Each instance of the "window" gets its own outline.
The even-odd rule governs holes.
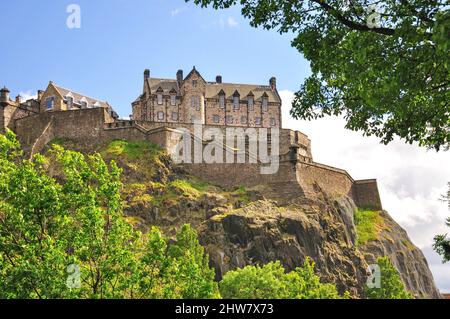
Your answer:
[[[86,100],[80,100],[81,107],[83,108],[87,108],[87,104],[88,105]]]
[[[240,103],[240,99],[239,96],[234,96],[233,99],[233,105],[235,110],[238,110],[240,106],[239,103]]]
[[[192,85],[195,89],[197,86],[197,80],[193,80],[192,83]]]
[[[47,98],[46,99],[46,108],[48,109],[52,109],[54,106],[54,102],[55,98],[53,97],[49,97]]]
[[[172,112],[172,117],[171,117],[173,121],[178,121],[178,112]]]
[[[67,107],[68,109],[72,109],[73,107],[73,97],[69,96],[66,97],[67,101]]]
[[[221,108],[225,108],[225,97],[224,95],[220,95],[219,98],[219,107]]]
[[[268,99],[267,97],[263,97],[262,102],[262,107],[263,111],[267,111],[268,109]]]
[[[226,124],[233,124],[233,116],[226,116]]]
[[[157,116],[158,120],[164,120],[164,112],[161,111],[157,113]]]
[[[201,110],[200,109],[200,97],[198,96],[192,96],[191,99],[191,106],[196,108],[197,111]]]
[[[255,124],[257,125],[261,125],[261,117],[256,117],[255,120]]]
[[[220,117],[219,119],[219,115],[213,115],[213,122],[215,123],[219,123]]]
[[[254,98],[251,96],[249,96],[248,99],[248,109],[251,111],[255,110],[254,109]]]
[[[175,106],[176,104],[176,95],[172,94],[171,97],[171,106]]]
[[[163,103],[163,95],[160,93],[158,93],[157,96],[157,103],[158,105],[162,105]]]
[[[275,126],[276,125],[276,121],[275,118],[271,118],[270,120],[270,124],[271,126]]]
[[[241,124],[247,124],[247,117],[246,116],[242,116],[241,119]]]

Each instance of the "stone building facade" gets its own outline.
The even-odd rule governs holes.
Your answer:
[[[259,85],[226,83],[222,82],[222,76],[217,76],[215,82],[207,82],[195,68],[184,78],[182,69],[176,73],[176,79],[170,79],[152,78],[148,69],[144,71],[144,79],[143,92],[132,104],[132,119],[139,121],[165,123],[200,123],[206,125],[217,125],[221,126],[282,128],[281,115],[281,100],[276,87],[276,78],[272,77],[267,85]]]
[[[55,112],[84,109],[101,108],[106,110],[106,116],[112,119],[118,119],[118,115],[111,106],[107,102],[78,93],[72,90],[61,87],[50,81],[46,90],[39,90],[34,98],[23,101],[19,94],[13,101],[10,97],[10,91],[5,87],[0,90],[0,133],[3,133],[7,129],[15,130],[16,121],[21,119],[27,117],[48,112]]]

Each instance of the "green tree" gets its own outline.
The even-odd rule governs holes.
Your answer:
[[[380,269],[380,283],[381,283],[380,287],[376,287],[370,288],[367,285],[365,288],[365,294],[368,299],[413,299],[412,295],[406,290],[398,272],[391,262],[388,257],[380,257],[377,259],[377,263]]]
[[[314,274],[314,263],[307,259],[302,267],[300,267],[290,273],[286,273],[280,262],[272,262],[262,267],[258,266],[248,266],[242,269],[228,272],[220,283],[220,291],[223,298],[262,299],[336,299],[340,298],[335,286],[331,284],[325,284],[321,283],[319,277]]]
[[[99,154],[86,156],[77,152],[66,150],[59,146],[53,146],[48,156],[37,155],[31,160],[23,159],[19,144],[14,134],[9,131],[4,135],[0,135],[0,298],[214,298],[219,296],[213,273],[206,262],[208,258],[199,244],[196,233],[188,226],[184,226],[177,235],[177,241],[169,246],[168,241],[156,227],[145,236],[133,229],[123,215],[120,194],[121,187],[120,176],[121,171],[114,162],[106,164]],[[76,276],[79,269],[79,282]]]
[[[450,261],[450,238],[447,237],[447,235],[436,235],[434,238],[434,242],[433,247],[436,252],[440,255],[442,256],[444,264],[445,263],[449,261]],[[450,183],[448,183],[449,190],[448,188],[447,194],[442,196],[442,201],[447,202],[449,208],[450,210]],[[450,219],[449,217],[446,221],[446,225],[450,228]]]
[[[421,145],[435,149],[448,148],[450,144],[450,61],[448,53],[450,48],[450,14],[447,0],[252,0],[191,0],[196,4],[206,7],[211,5],[216,9],[228,8],[239,3],[242,8],[242,13],[254,27],[261,26],[266,29],[276,29],[281,33],[292,32],[295,37],[291,44],[311,63],[312,75],[306,79],[296,94],[291,112],[294,118],[310,120],[326,116],[343,114],[347,122],[346,128],[363,131],[367,135],[376,135],[384,143],[389,143],[396,135],[410,143],[417,142]]]

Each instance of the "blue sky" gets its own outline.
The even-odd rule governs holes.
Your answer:
[[[274,31],[251,28],[246,20],[241,17],[239,8],[220,11],[199,8],[182,0],[42,0],[38,1],[16,0],[2,2],[0,66],[0,86],[6,85],[14,96],[18,94],[33,95],[37,89],[45,89],[50,79],[62,86],[109,102],[124,118],[131,113],[131,103],[142,91],[143,69],[150,68],[152,76],[173,78],[180,67],[187,74],[195,64],[206,80],[212,80],[220,73],[226,82],[267,84],[271,76],[276,76],[279,91],[283,99],[283,122],[285,127],[301,130],[310,136],[315,161],[344,168],[357,179],[377,178],[384,208],[406,229],[413,242],[425,253],[438,286],[441,290],[450,292],[450,265],[443,265],[431,247],[434,234],[449,232],[443,222],[449,214],[446,204],[437,199],[448,189],[446,184],[450,179],[450,152],[435,153],[397,140],[386,146],[380,144],[376,138],[363,137],[361,133],[345,130],[343,118],[331,118],[310,122],[296,121],[289,117],[289,105],[295,91],[309,74],[309,64],[290,44],[292,35],[280,35]],[[77,3],[81,8],[81,29],[69,29],[66,25],[68,4]]]
[[[296,90],[309,71],[309,65],[290,44],[292,36],[251,28],[246,20],[242,17],[238,8],[221,11],[199,8],[182,0],[78,0],[64,1],[44,0],[38,1],[16,0],[2,3],[2,17],[0,24],[4,43],[8,44],[9,50],[0,50],[0,85],[5,85],[15,94],[46,87],[48,81],[52,80],[60,85],[100,99],[106,99],[115,107],[121,116],[129,115],[131,102],[141,93],[143,69],[149,68],[155,77],[174,77],[177,70],[181,68],[187,74],[195,64],[206,80],[213,80],[217,74],[223,74],[224,81],[265,84],[271,76],[276,75],[281,89]],[[73,2],[81,7],[81,29],[70,29],[65,25],[68,15],[66,7]]]

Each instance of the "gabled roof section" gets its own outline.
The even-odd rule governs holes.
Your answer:
[[[206,83],[206,82],[198,71],[197,72],[195,65],[193,68],[185,78],[184,80],[186,80],[192,76],[194,74],[195,74],[200,78]]]
[[[101,107],[109,108],[111,106],[105,101],[103,101],[99,99],[93,98],[83,94],[75,92],[75,91],[68,89],[64,88],[53,83],[52,82],[53,85],[61,95],[64,99],[68,96],[73,97],[75,105],[82,101],[86,101],[87,102],[89,106],[97,104]]]
[[[114,110],[112,106],[110,106],[108,102],[100,100],[100,99],[93,98],[83,94],[75,92],[75,91],[61,87],[52,82],[51,81],[49,85],[53,85],[56,90],[65,100],[67,96],[68,96],[72,97],[75,105],[80,104],[81,101],[86,101],[89,107],[101,107],[107,109],[110,114],[113,114],[113,116],[117,116],[117,114]]]
[[[154,78],[150,78],[146,80],[151,93],[153,93],[157,92],[160,87],[162,89],[162,93],[167,95],[171,93],[170,92],[174,91],[178,94],[180,91],[178,87],[178,84],[176,80],[168,79]]]
[[[281,100],[277,93],[270,88],[270,86],[261,85],[243,84],[224,83],[208,82],[206,86],[206,98],[215,98],[222,93],[228,98],[232,98],[237,91],[240,96],[253,96],[255,101],[261,100],[263,96],[268,97],[268,102],[281,103]]]

